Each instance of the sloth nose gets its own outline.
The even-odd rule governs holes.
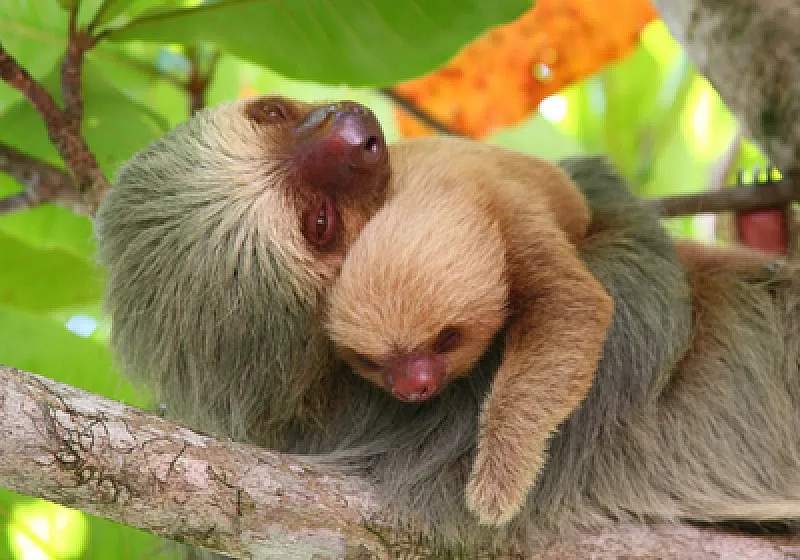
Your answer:
[[[387,383],[394,397],[404,401],[417,402],[426,400],[437,393],[445,377],[445,368],[441,361],[427,355],[422,355],[407,359],[402,359],[395,363],[391,369],[391,373],[387,378]]]
[[[360,174],[385,173],[388,169],[388,156],[384,134],[377,119],[369,109],[353,101],[344,101],[319,107],[312,110],[295,130],[300,168],[311,183],[320,187],[348,188]]]

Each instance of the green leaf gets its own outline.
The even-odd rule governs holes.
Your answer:
[[[35,249],[64,251],[88,262],[93,262],[95,250],[91,220],[87,217],[75,214],[68,210],[52,205],[46,204],[29,209],[25,211],[12,213],[0,216],[0,234],[5,234],[29,245]]]
[[[202,41],[209,41],[236,55],[271,68],[287,76],[327,83],[358,85],[386,85],[426,73],[447,61],[463,45],[490,27],[516,18],[531,6],[530,0],[360,0],[231,0],[186,9],[153,11],[112,33],[110,39],[121,41],[136,39],[164,42],[177,42],[189,45]]]
[[[39,374],[102,395],[127,402],[141,402],[141,396],[129,382],[123,380],[113,368],[111,354],[106,344],[90,339],[83,338],[68,331],[65,326],[45,316],[0,305],[0,364]]]
[[[144,104],[136,102],[115,87],[92,65],[87,65],[84,75],[85,91],[84,130],[88,145],[97,157],[99,166],[107,173],[111,173],[132,155],[146,146],[149,142],[165,133],[170,126],[163,117]]]
[[[93,263],[62,250],[37,248],[11,236],[0,233],[0,304],[12,307],[41,311],[98,301],[102,296],[102,283],[98,269]]]
[[[141,107],[145,107],[162,121],[162,126],[172,127],[188,118],[189,114],[189,105],[186,93],[174,79],[157,70],[154,63],[162,46],[142,43],[116,44],[104,42],[91,51],[87,58],[92,71],[102,76],[107,83],[111,83],[116,89]]]
[[[67,15],[61,8],[58,0],[1,0],[0,5],[0,41],[5,49],[31,74],[38,79],[48,75],[56,66],[63,54],[66,41]],[[0,110],[22,99],[22,95],[3,81],[0,81]]]
[[[177,7],[186,4],[181,0],[104,0],[104,8],[97,22],[101,27],[111,22],[112,23],[118,18],[124,22],[128,22],[135,17],[146,11],[156,8]]]
[[[572,137],[565,135],[539,113],[537,112],[518,125],[498,130],[488,139],[488,143],[503,146],[550,160],[556,160],[582,153],[580,144]]]

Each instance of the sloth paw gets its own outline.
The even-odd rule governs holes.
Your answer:
[[[481,445],[466,488],[466,504],[468,509],[477,516],[481,525],[502,526],[511,521],[525,503],[528,491],[534,478],[529,475],[530,470],[522,465],[513,450],[487,449],[493,447]]]

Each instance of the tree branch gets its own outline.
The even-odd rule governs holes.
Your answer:
[[[0,483],[11,490],[49,500],[176,540],[251,558],[374,557],[433,557],[414,532],[392,529],[376,497],[378,491],[362,479],[316,469],[300,457],[278,454],[248,445],[213,438],[123,404],[38,376],[0,365],[0,471]],[[654,527],[643,526],[615,526],[605,531],[580,535],[568,541],[554,541],[540,550],[539,558],[640,556],[710,558],[730,557],[759,559],[784,558],[796,551],[787,539],[747,537],[682,526]]]
[[[75,188],[70,177],[64,170],[24,154],[0,142],[0,171],[4,172],[15,178],[19,183],[26,187],[26,191],[4,198],[0,198],[0,215],[18,211],[37,206],[43,203],[50,202],[58,204],[67,208],[78,214],[89,214],[89,209],[83,199]]]
[[[380,545],[377,537],[363,523],[377,510],[371,489],[361,479],[316,471],[298,458],[283,456],[243,444],[218,441],[137,409],[40,377],[0,366],[0,384],[3,396],[0,406],[0,427],[14,434],[0,442],[0,477],[5,488],[43,498],[194,545],[214,547],[234,554],[259,556],[259,552],[284,548],[302,551],[304,556],[341,557],[350,546],[376,552]]]
[[[77,28],[77,15],[80,3],[76,1],[70,11],[68,27],[68,40],[65,54],[61,69],[61,83],[62,97],[64,104],[64,114],[67,126],[73,135],[80,136],[84,108],[82,90],[82,69],[85,51],[92,46],[91,37],[88,33]]]
[[[99,168],[93,153],[89,149],[79,132],[80,127],[75,125],[65,111],[62,111],[50,94],[41,84],[32,78],[4,48],[0,41],[0,78],[22,93],[41,115],[45,122],[50,139],[59,152],[80,192],[84,196],[87,206],[93,214],[109,187],[109,183]],[[73,98],[71,109],[73,114],[82,113],[82,102],[76,106]],[[65,60],[65,66],[72,66],[80,61],[72,60],[68,65]],[[72,74],[68,79],[73,81],[73,87],[75,78]],[[78,75],[77,82],[80,87],[80,79]]]
[[[189,97],[189,114],[193,116],[196,111],[205,107],[206,103],[205,97],[219,58],[219,50],[216,49],[207,56],[207,60],[203,60],[201,49],[195,46],[191,46],[187,48],[186,55],[190,65],[189,74],[187,81],[183,86]]]
[[[731,212],[782,207],[792,202],[800,201],[800,173],[788,173],[782,180],[756,184],[751,186],[737,186],[733,188],[725,188],[699,194],[674,196],[648,200],[663,217],[670,217],[706,213]]]

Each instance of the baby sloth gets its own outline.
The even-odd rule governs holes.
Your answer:
[[[575,245],[586,236],[590,215],[585,199],[565,173],[555,165],[527,156],[455,138],[438,138],[393,146],[392,158],[393,190],[387,203],[370,220],[348,252],[330,298],[327,328],[342,357],[362,376],[403,401],[417,402],[432,398],[454,379],[466,375],[499,333],[503,332],[503,357],[482,407],[477,452],[467,487],[467,506],[486,525],[504,525],[518,513],[546,460],[548,441],[558,426],[576,409],[591,387],[613,312],[613,300],[581,261]]]

